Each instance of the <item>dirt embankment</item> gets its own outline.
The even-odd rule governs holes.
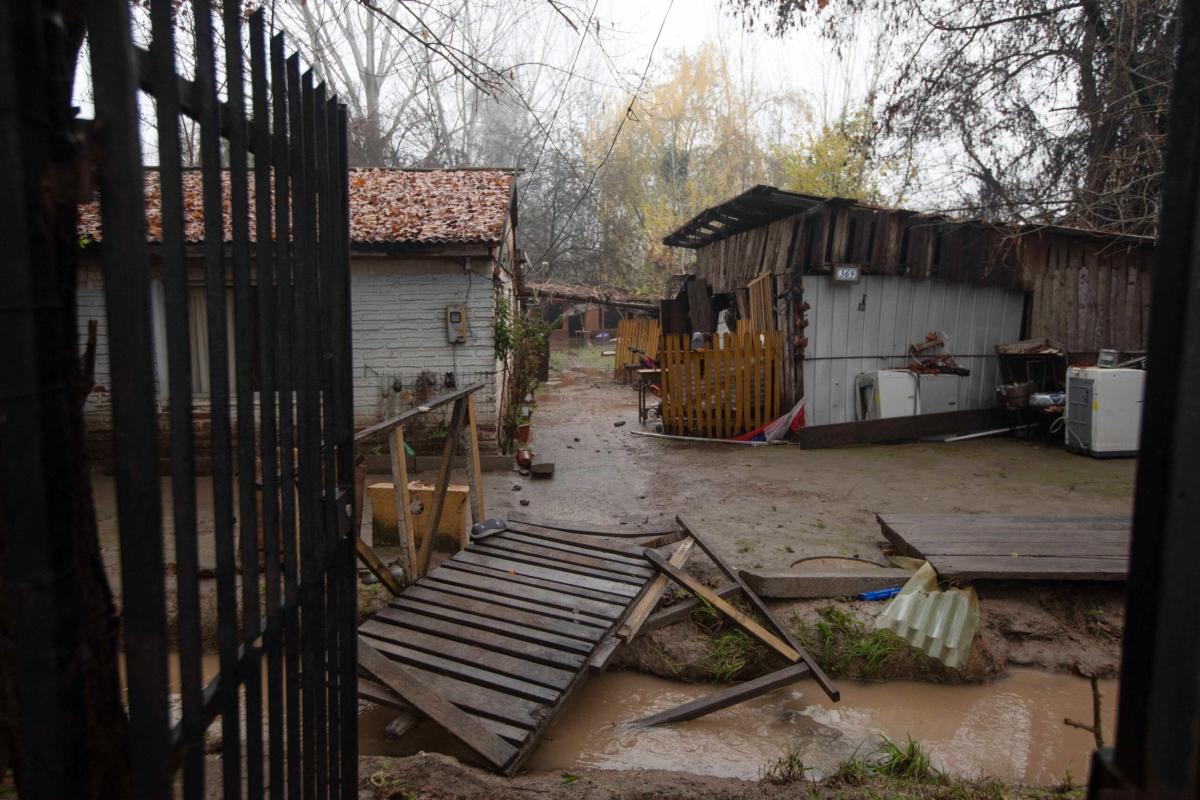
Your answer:
[[[946,683],[982,683],[1002,676],[1009,664],[1101,677],[1115,677],[1120,664],[1120,638],[1123,622],[1123,596],[1119,588],[1103,585],[1064,586],[976,586],[980,597],[981,625],[963,669],[950,669],[889,633],[872,629],[874,618],[886,604],[839,600],[793,601],[773,604],[777,615],[820,664],[834,677],[857,680],[913,680]],[[614,666],[690,682],[746,680],[783,666],[776,656],[707,609],[699,609],[684,621],[645,634],[620,651]]]
[[[1068,786],[1039,790],[1008,787],[994,781],[953,781],[936,774],[921,779],[855,775],[837,776],[815,784],[802,778],[786,781],[753,781],[652,770],[623,771],[581,770],[569,773],[529,772],[507,780],[464,765],[451,757],[424,753],[401,759],[379,757],[360,759],[360,796],[374,800],[504,800],[508,798],[542,798],[546,800],[792,800],[803,796],[839,799],[893,797],[922,798],[929,800],[1001,800],[1023,798],[1082,797],[1082,791]]]

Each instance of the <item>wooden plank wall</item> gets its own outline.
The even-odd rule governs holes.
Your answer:
[[[952,222],[940,217],[907,211],[875,209],[839,203],[831,203],[725,239],[697,251],[696,270],[718,293],[741,289],[761,274],[824,273],[835,264],[858,264],[866,274],[907,275],[918,280],[934,279],[1019,289],[1030,293],[1029,324],[1024,336],[1052,338],[1073,353],[1092,353],[1104,347],[1136,352],[1146,350],[1153,243],[1050,229],[1017,233],[1012,229],[976,222]],[[784,346],[789,364],[799,355],[793,341],[804,336],[799,330],[785,330]],[[792,310],[799,302],[790,296],[786,308],[780,307],[780,328],[794,325]],[[785,377],[788,399],[802,395],[802,383]],[[781,280],[776,291],[787,292]]]
[[[664,337],[662,355],[662,418],[665,432],[676,435],[693,435],[711,438],[728,438],[754,429],[780,416],[782,368],[781,334],[777,331],[763,333],[738,333],[722,335],[719,344],[702,352],[691,352],[689,336],[672,335]]]
[[[767,272],[751,280],[748,285],[750,305],[750,329],[756,332],[768,332],[776,329],[774,302],[774,274]]]
[[[628,383],[624,365],[638,361],[632,352],[632,348],[640,349],[657,360],[661,337],[659,321],[651,318],[631,318],[618,321],[613,371],[613,379],[618,383]]]

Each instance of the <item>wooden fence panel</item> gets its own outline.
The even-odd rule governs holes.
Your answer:
[[[628,383],[625,364],[637,362],[637,356],[632,352],[635,348],[647,353],[650,358],[658,359],[661,334],[659,320],[647,318],[634,318],[619,321],[617,331],[613,369],[613,380],[619,383]]]
[[[780,332],[760,333],[732,333],[718,337],[712,348],[702,352],[691,352],[689,336],[676,335],[664,336],[661,356],[663,393],[662,416],[665,432],[676,435],[694,435],[712,438],[726,438],[741,434],[774,420],[779,416],[782,360],[782,341]]]

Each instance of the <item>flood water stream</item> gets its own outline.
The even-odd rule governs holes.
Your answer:
[[[1061,780],[1069,772],[1077,782],[1085,779],[1093,741],[1090,733],[1063,725],[1064,716],[1089,724],[1092,717],[1090,685],[1086,679],[1031,669],[1012,669],[1006,678],[981,686],[949,686],[910,682],[871,684],[841,683],[842,702],[832,704],[812,682],[803,682],[694,721],[646,729],[628,729],[621,724],[712,692],[713,686],[683,684],[640,674],[620,672],[591,677],[563,714],[548,730],[526,768],[538,770],[603,769],[662,769],[728,777],[755,778],[789,746],[797,748],[805,764],[825,773],[852,756],[867,757],[878,745],[880,734],[902,743],[910,736],[927,747],[935,766],[959,778],[995,777],[1006,782],[1045,785]],[[407,755],[422,749],[465,755],[428,723],[398,742],[383,737],[383,726],[395,715],[378,708],[360,719],[360,740],[363,754]],[[1116,681],[1101,681],[1106,732],[1111,736],[1115,715]]]

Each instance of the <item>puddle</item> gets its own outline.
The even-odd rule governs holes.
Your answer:
[[[923,683],[841,684],[843,700],[834,705],[809,681],[687,723],[637,730],[623,729],[620,724],[704,695],[715,687],[682,684],[628,672],[592,676],[561,719],[549,728],[527,768],[553,770],[576,768],[673,770],[727,777],[755,778],[791,744],[799,748],[805,763],[825,773],[847,758],[870,754],[882,734],[902,743],[908,735],[925,745],[935,765],[953,776],[968,778],[991,776],[1006,781],[1046,786],[1070,773],[1076,781],[1084,779],[1094,742],[1090,733],[1063,725],[1064,717],[1091,723],[1091,691],[1087,679],[1026,669],[1011,670],[1008,677],[984,686],[945,686]],[[1111,732],[1115,715],[1116,681],[1101,681],[1106,731]]]

